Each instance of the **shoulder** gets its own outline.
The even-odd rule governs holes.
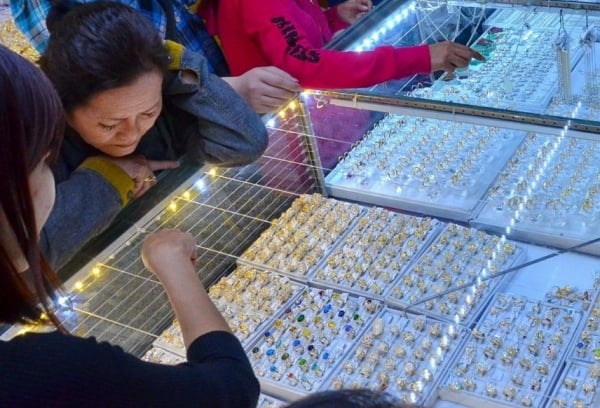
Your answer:
[[[98,381],[98,376],[102,377],[103,366],[111,365],[112,354],[125,354],[122,350],[106,343],[99,343],[93,338],[85,339],[55,332],[40,334],[27,334],[6,342],[0,342],[0,406],[34,406],[44,401],[50,406],[62,405],[73,406],[84,401],[90,401],[92,406],[102,401],[107,404],[111,399],[111,387],[106,382]]]
[[[122,352],[120,348],[112,346],[107,343],[98,343],[95,338],[82,338],[57,332],[50,333],[34,333],[18,336],[7,342],[2,342],[0,354],[3,362],[14,360],[25,362],[44,361],[48,363],[56,362],[68,364],[70,361],[77,362],[77,358],[83,354],[105,352],[113,352],[115,348]]]

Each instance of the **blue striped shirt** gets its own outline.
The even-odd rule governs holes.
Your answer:
[[[208,33],[204,23],[201,18],[189,11],[195,0],[165,0],[171,2],[173,8],[176,32],[176,38],[169,39],[178,42],[193,51],[203,54],[208,61],[210,70],[220,76],[226,76],[230,74],[220,47]],[[46,24],[46,18],[51,7],[51,0],[10,0],[11,12],[17,26],[31,42],[38,52],[43,53],[48,44],[49,34]],[[111,0],[131,6],[150,18],[154,25],[160,32],[162,36],[166,39],[167,23],[166,13],[158,0]],[[80,3],[87,3],[95,0],[74,0]]]

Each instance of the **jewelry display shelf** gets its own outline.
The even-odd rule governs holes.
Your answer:
[[[471,407],[506,407],[523,406],[540,407],[544,405],[557,378],[564,366],[566,355],[574,335],[582,319],[582,312],[507,294],[497,294],[471,333],[463,348],[444,378],[440,391],[441,398]]]
[[[597,204],[600,199],[600,164],[597,159],[600,155],[600,142],[576,138],[538,134],[529,134],[526,140],[518,149],[487,194],[484,200],[484,205],[471,223],[474,227],[503,233],[510,231],[510,236],[515,239],[561,248],[565,248],[576,245],[596,236],[600,228],[600,212]],[[600,254],[600,244],[595,244],[578,249],[582,252],[593,254]]]
[[[551,9],[545,11],[530,8],[524,9],[510,8],[510,9],[497,9],[491,16],[484,20],[484,28],[494,27],[518,29],[526,26],[535,29],[539,29],[560,27],[562,16],[565,31],[570,37],[572,46],[580,49],[576,51],[583,54],[578,62],[572,61],[572,76],[571,74],[573,96],[569,98],[559,95],[554,98],[544,113],[555,116],[564,117],[571,117],[596,121],[600,114],[600,76],[596,68],[600,63],[600,55],[598,55],[600,35],[600,16],[593,14],[575,14],[567,12],[563,14]]]
[[[474,229],[453,224],[447,224],[444,229],[413,265],[395,280],[386,290],[385,301],[389,306],[403,310],[407,309],[415,313],[422,313],[442,320],[456,322],[470,327],[481,313],[498,287],[508,278],[506,275],[488,279],[496,274],[513,266],[521,264],[526,258],[526,250],[510,241]],[[449,291],[453,287],[460,288],[443,295],[441,293]],[[441,296],[433,298],[437,293]]]
[[[175,227],[193,234],[199,244],[198,274],[207,286],[225,274],[208,292],[244,346],[265,393],[260,395],[259,408],[278,408],[309,393],[329,389],[365,387],[388,392],[409,403],[440,406],[577,408],[600,407],[594,350],[600,346],[598,286],[589,291],[590,306],[582,293],[579,303],[546,302],[500,293],[516,286],[527,295],[556,284],[555,279],[581,284],[582,276],[571,272],[582,265],[576,253],[502,278],[477,281],[521,263],[535,252],[532,244],[516,244],[513,238],[563,248],[586,241],[600,229],[600,163],[600,146],[578,132],[556,136],[524,132],[535,124],[506,109],[569,113],[557,96],[556,52],[554,44],[559,23],[559,9],[545,13],[515,8],[498,10],[490,19],[478,11],[466,16],[459,10],[436,21],[434,13],[447,2],[395,2],[399,9],[385,17],[379,27],[362,30],[370,46],[396,40],[397,46],[431,41],[440,32],[420,32],[427,20],[416,21],[429,12],[430,23],[458,24],[455,34],[466,29],[455,17],[482,21],[485,32],[472,31],[475,47],[489,59],[434,82],[432,88],[411,88],[412,103],[448,106],[461,122],[431,111],[426,119],[390,113],[347,152],[325,180],[325,186],[315,185],[322,162],[299,157],[312,128],[295,124],[303,96],[272,116],[268,151],[239,178],[238,169],[203,169],[104,251],[72,281],[70,319],[60,315],[72,333],[114,343],[147,361],[176,365],[186,360],[181,333],[159,281],[145,269],[139,255],[145,233]],[[581,70],[586,54],[576,45],[583,15],[565,14],[564,23],[572,38],[571,66]],[[463,222],[467,227],[361,205],[383,206]],[[468,117],[464,103],[500,108],[485,118]],[[386,95],[407,94],[398,88],[417,83],[414,79],[379,85],[372,89],[390,88]],[[428,295],[473,281],[477,284],[421,303]],[[324,191],[357,204],[344,202],[308,192]],[[352,276],[335,281],[346,265],[353,270]],[[504,129],[498,117],[515,121]],[[596,105],[585,105],[594,121]],[[600,244],[584,251],[600,255]],[[469,227],[504,234],[499,238]],[[596,259],[586,255],[586,262],[595,268]],[[600,18],[590,15],[590,23],[597,24]]]
[[[246,265],[241,265],[229,275],[223,277],[209,289],[209,296],[217,308],[222,314],[234,334],[244,346],[254,341],[255,337],[264,332],[264,328],[271,323],[273,315],[287,305],[304,287],[292,281],[288,277]],[[185,358],[186,352],[179,324],[177,320],[154,341],[153,346],[158,347]]]
[[[367,388],[377,391],[384,391],[398,398],[404,403],[430,407],[437,398],[438,382],[452,360],[455,352],[466,339],[468,332],[465,328],[451,323],[441,322],[426,316],[406,313],[386,308],[380,315],[371,322],[370,326],[362,335],[358,336],[344,361],[331,376],[329,382],[323,384],[323,389],[360,388]]]
[[[299,196],[287,210],[246,249],[238,260],[238,263],[252,265],[286,275],[293,279],[305,284],[313,270],[320,261],[329,254],[336,241],[345,235],[351,226],[365,209],[361,205],[325,198],[319,194]]]
[[[584,55],[573,69],[572,81],[573,97],[568,100],[564,100],[564,98],[556,98],[550,105],[546,113],[550,115],[562,117],[573,117],[579,119],[583,119],[589,122],[597,121],[600,116],[600,72],[596,67],[600,67],[600,41],[593,44],[589,43],[585,45]],[[600,28],[597,33],[599,41],[600,39]]]
[[[372,207],[363,212],[347,234],[338,240],[332,251],[318,266],[309,280],[311,285],[319,287],[328,287],[381,300],[386,287],[392,283],[420,254],[440,231],[442,223],[432,218],[423,218],[400,214],[378,207]]]
[[[600,406],[600,362],[590,363],[586,363],[579,361],[567,361],[566,367],[558,380],[545,408],[592,408]]]
[[[450,121],[389,114],[375,125],[356,146],[345,155],[326,179],[326,186],[331,196],[466,222],[471,218],[488,188],[525,137],[525,133],[520,131]]]
[[[537,113],[544,113],[559,90],[556,45],[559,25],[532,26],[523,21],[520,25],[510,22],[499,27],[491,26],[473,43],[472,48],[479,52],[487,59],[483,62],[473,59],[467,68],[458,70],[451,76],[446,74],[441,77],[429,88],[419,87],[408,94],[412,97],[464,104]],[[571,41],[568,50],[570,72],[583,56],[582,48],[574,45],[585,30],[583,26],[575,28],[570,26],[569,34],[577,40]],[[555,13],[555,18],[559,19],[559,13]],[[552,21],[552,15],[547,20]]]
[[[341,362],[346,360],[348,352],[355,339],[361,335],[382,309],[383,304],[376,300],[357,296],[337,291],[306,287],[291,303],[289,307],[277,313],[275,319],[255,341],[246,347],[247,353],[264,392],[285,400],[294,400],[320,389]]]

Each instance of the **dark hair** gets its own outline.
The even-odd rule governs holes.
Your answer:
[[[381,392],[377,392],[366,389],[343,389],[341,390],[336,390],[317,392],[287,405],[286,408],[387,408],[407,408],[416,406],[402,403],[389,394]]]
[[[145,73],[156,71],[166,73],[169,60],[169,55],[161,37],[149,19],[132,8],[122,4],[104,1],[74,5],[63,2],[55,4],[50,11],[47,22],[48,29],[51,33],[47,49],[40,59],[40,66],[53,83],[67,112],[85,104],[93,97],[100,92],[129,85]]]
[[[8,225],[12,229],[19,247],[29,264],[28,276],[19,272],[5,246],[0,241],[0,321],[7,323],[38,321],[44,311],[59,329],[61,325],[51,311],[49,299],[60,286],[59,280],[40,254],[33,202],[29,185],[29,175],[48,153],[57,155],[64,132],[64,112],[59,99],[51,83],[39,69],[19,55],[0,45],[0,122],[0,204]],[[26,282],[29,276],[34,288]]]

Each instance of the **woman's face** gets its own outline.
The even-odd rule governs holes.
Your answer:
[[[36,225],[39,233],[46,222],[53,207],[55,199],[55,184],[53,174],[45,157],[33,170],[29,176],[29,185],[32,197],[32,201],[34,206]]]
[[[45,157],[33,170],[30,174],[28,180],[34,208],[34,213],[38,235],[47,220],[55,200],[55,186],[53,174],[48,165]],[[17,243],[16,238],[3,210],[0,208],[0,245],[6,250],[14,265],[18,271],[24,271],[28,269],[28,264]]]
[[[133,153],[142,137],[154,124],[162,108],[162,86],[163,76],[158,72],[153,71],[142,75],[130,85],[101,92],[94,96],[86,105],[75,108],[67,116],[68,123],[82,138],[86,142],[109,156],[120,157]]]

